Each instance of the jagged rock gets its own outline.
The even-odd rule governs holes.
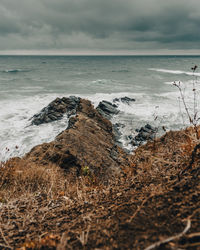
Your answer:
[[[68,116],[69,117],[76,114],[76,110],[79,103],[80,99],[79,97],[71,96],[67,98],[65,97],[61,98],[57,98],[53,101],[47,106],[40,111],[39,113],[34,115],[31,119],[31,124],[34,125],[39,125],[44,123],[48,123],[54,121],[62,119],[63,116],[66,112]]]
[[[115,136],[113,132],[113,127],[110,121],[106,119],[92,106],[91,102],[80,98],[76,111],[77,110],[76,116],[70,117],[68,128],[59,134],[54,141],[34,147],[23,159],[43,165],[55,164],[67,170],[74,166],[78,172],[82,167],[87,166],[98,176],[102,173],[112,173],[116,170],[120,170],[120,166],[129,165],[129,156],[119,147],[115,143]]]
[[[146,126],[139,128],[141,129],[136,129],[136,132],[138,132],[138,135],[133,138],[132,139],[131,143],[135,146],[138,146],[149,140],[153,140],[155,137],[157,130],[158,129],[148,124],[144,125]]]
[[[104,101],[100,102],[96,109],[102,116],[108,119],[111,119],[112,116],[118,114],[119,112],[118,108],[117,110],[117,105],[113,104],[110,102],[103,100]]]
[[[126,96],[125,97],[117,98],[113,99],[114,104],[115,102],[119,102],[122,101],[120,102],[125,103],[129,105],[130,105],[131,102],[135,102],[135,99],[134,98],[130,98]]]

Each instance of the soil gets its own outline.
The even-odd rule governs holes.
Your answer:
[[[83,129],[83,124],[88,124],[89,133],[96,133],[92,128],[92,124],[101,129],[102,136],[98,141],[103,147],[102,152],[112,165],[121,169],[115,173],[106,170],[110,169],[108,164],[101,168],[101,173],[105,170],[100,179],[96,170],[94,150],[95,144],[92,138],[91,147],[81,151],[86,153],[91,150],[92,154],[83,157],[83,163],[90,167],[82,169],[75,175],[58,164],[60,160],[54,163],[53,167],[62,169],[62,173],[67,182],[65,188],[58,185],[57,190],[53,190],[54,186],[48,186],[48,175],[46,184],[41,184],[41,189],[36,188],[29,192],[25,192],[10,198],[5,201],[1,200],[0,215],[0,249],[147,249],[200,249],[200,145],[195,137],[195,132],[192,128],[187,130],[167,133],[163,137],[138,148],[132,156],[128,155],[117,148],[119,158],[114,161],[110,156],[110,151],[105,148],[112,148],[114,144],[110,121],[106,121],[92,110],[89,103],[85,103],[81,113],[77,117],[71,128],[71,135],[75,133],[75,127],[82,131],[82,138],[88,139],[87,134]],[[22,171],[28,170],[31,159],[35,159],[34,164],[47,168],[50,163],[49,158],[44,162],[40,161],[46,153],[45,148],[53,150],[54,146],[64,138],[73,139],[65,130],[53,143],[37,146],[23,159],[14,159],[7,163],[7,167],[13,168],[27,161]],[[75,167],[81,166],[81,155],[78,150],[74,154],[77,160]],[[74,141],[77,146],[81,141],[77,137]],[[101,166],[96,158],[96,165],[98,170]],[[93,157],[91,166],[87,157]],[[95,117],[95,123],[91,122],[90,117]],[[62,175],[55,175],[57,181]],[[105,139],[108,131],[110,135]],[[102,138],[108,141],[103,143]],[[13,180],[11,185],[16,185]],[[7,196],[12,196],[8,191]],[[75,146],[71,152],[75,152]],[[38,156],[38,161],[34,157]]]

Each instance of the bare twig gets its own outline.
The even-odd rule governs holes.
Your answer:
[[[177,87],[180,93],[183,104],[188,117],[190,123],[193,124],[194,121],[193,120],[189,112],[187,105],[185,101],[185,99],[184,95],[180,86],[180,81],[178,85],[175,81],[173,85]]]
[[[72,249],[68,243],[68,239],[67,232],[64,232],[62,235],[60,242],[57,247],[56,250],[62,250],[66,249],[66,245],[68,249],[71,248]]]
[[[134,214],[132,215],[128,221],[129,223],[132,222],[132,221],[136,216],[138,213],[142,208],[149,198],[153,196],[150,196],[148,197],[142,201],[141,205],[139,206],[138,207]]]
[[[90,225],[89,225],[86,232],[84,231],[82,231],[79,237],[77,237],[81,243],[83,247],[84,246],[87,244],[87,243],[90,230]]]
[[[8,242],[5,237],[3,233],[2,228],[0,228],[0,232],[4,241],[6,244],[6,248],[13,249]],[[4,244],[4,246],[5,246],[5,245]]]
[[[5,248],[14,249],[6,245],[0,243],[0,247],[7,249]]]
[[[180,238],[190,229],[191,225],[191,222],[188,218],[187,223],[187,224],[184,230],[182,230],[184,231],[174,236],[168,238],[164,240],[160,241],[157,242],[144,249],[145,250],[150,250],[160,246],[160,245],[165,244],[176,239]]]
[[[186,168],[181,171],[180,175],[184,174],[187,170],[191,169],[192,166],[195,160],[195,158],[197,155],[197,150],[200,149],[200,144],[197,144],[194,148],[193,152],[192,153],[192,158],[189,164]]]

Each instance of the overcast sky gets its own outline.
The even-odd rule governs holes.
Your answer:
[[[170,52],[183,51],[187,52],[191,50],[195,51],[200,49],[200,0],[0,0],[0,50],[2,54],[14,50],[18,53],[25,52],[23,53],[42,51],[49,53],[58,51],[75,54],[82,53],[149,53]]]

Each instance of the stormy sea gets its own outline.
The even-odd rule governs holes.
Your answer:
[[[65,115],[61,120],[39,125],[40,126],[30,125],[30,118],[57,97],[77,96],[91,100],[95,107],[103,100],[113,103],[114,99],[118,98],[118,108],[120,112],[111,118],[113,123],[125,124],[120,129],[121,135],[120,139],[124,148],[132,149],[129,142],[130,135],[135,135],[137,130],[146,124],[159,128],[158,132],[158,136],[169,130],[176,130],[189,125],[188,119],[179,90],[173,83],[175,82],[180,85],[185,102],[192,116],[194,113],[194,109],[198,110],[199,79],[200,75],[197,67],[195,73],[190,69],[196,65],[200,65],[200,57],[196,56],[0,56],[0,161],[5,161],[11,157],[23,155],[36,145],[53,140],[55,136],[67,127],[68,119]],[[130,102],[122,101],[121,97],[127,97],[136,100]]]

